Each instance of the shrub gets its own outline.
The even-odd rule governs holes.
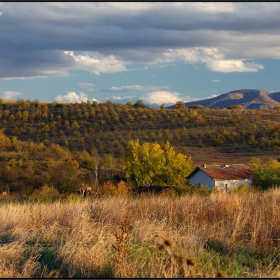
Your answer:
[[[54,187],[54,186],[43,185],[40,189],[37,189],[30,195],[29,200],[35,202],[53,202],[59,198],[60,197],[60,193]]]
[[[226,108],[228,109],[242,109],[243,107],[242,106],[238,104],[239,105],[231,105]]]
[[[129,187],[127,183],[123,181],[121,181],[117,184],[116,193],[116,194],[121,195],[128,195],[129,189]]]
[[[116,188],[112,182],[108,181],[104,183],[100,190],[100,193],[103,195],[107,196],[111,196],[115,194]]]
[[[212,191],[211,190],[207,185],[203,185],[197,186],[199,185],[190,184],[190,192],[191,194],[206,195],[210,195]]]
[[[131,187],[129,184],[123,181],[120,181],[116,186],[110,181],[108,181],[103,184],[103,185],[99,190],[100,194],[106,196],[117,196],[119,195],[123,196],[127,196]]]
[[[238,187],[236,186],[232,188],[231,187],[231,192],[234,193],[239,193],[244,194],[252,191],[254,189],[251,186],[247,185],[243,185]]]
[[[202,109],[206,110],[210,108],[199,104],[196,105],[193,105],[188,107],[188,108],[195,109]]]
[[[82,200],[82,196],[78,194],[74,193],[72,193],[67,196],[67,200],[71,201],[72,202],[80,202]]]

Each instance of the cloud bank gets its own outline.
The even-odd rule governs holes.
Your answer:
[[[88,99],[88,95],[82,92],[79,93],[81,94],[77,94],[76,92],[69,92],[65,95],[59,95],[55,97],[55,101],[59,102],[72,103],[77,103],[86,102],[90,99]],[[93,99],[89,100],[92,101],[97,101],[99,100]]]
[[[2,94],[2,98],[4,99],[8,99],[8,100],[12,99],[16,99],[17,97],[23,94],[22,92],[14,91],[4,91]]]
[[[178,101],[182,101],[186,102],[198,100],[198,98],[193,98],[189,96],[185,96],[177,92],[163,91],[151,91],[153,92],[149,92],[142,94],[138,95],[124,96],[126,97],[114,96],[112,97],[112,101],[115,102],[128,103],[126,102],[131,101],[136,102],[137,100],[141,100],[146,104],[156,107],[158,107],[163,104],[167,106],[175,104]]]
[[[107,2],[89,3],[83,2],[55,3],[47,2],[41,3],[1,2],[0,9],[3,13],[0,18],[1,35],[0,54],[0,79],[8,79],[34,77],[67,76],[71,70],[87,71],[97,75],[104,73],[115,73],[127,71],[134,71],[127,67],[135,63],[158,64],[180,61],[193,64],[202,63],[209,71],[220,72],[255,72],[263,70],[264,66],[254,61],[263,58],[280,59],[280,38],[279,34],[280,22],[280,2],[240,2],[228,3],[188,2],[184,3],[170,2],[135,3],[111,3]]]
[[[183,96],[179,93],[178,92],[160,91],[155,91],[140,96],[137,98],[141,100],[145,103],[149,104],[156,105],[160,106],[161,104],[168,105],[172,105],[179,101],[189,102],[192,101],[198,100],[197,98],[193,98],[189,96]]]

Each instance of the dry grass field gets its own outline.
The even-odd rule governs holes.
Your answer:
[[[199,277],[280,277],[279,255],[280,235],[280,189],[271,189],[264,192],[235,193],[229,194],[213,193],[204,196],[188,195],[180,197],[156,196],[143,196],[139,198],[117,197],[89,200],[63,201],[51,203],[0,203],[1,212],[0,221],[0,277],[57,278],[101,278],[128,277],[132,278]]]

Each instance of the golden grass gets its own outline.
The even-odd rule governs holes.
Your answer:
[[[262,193],[255,193],[224,195],[212,193],[208,196],[187,195],[177,198],[171,198],[162,196],[142,197],[138,199],[117,197],[63,203],[59,202],[48,204],[0,204],[0,277],[41,277],[48,278],[65,277],[69,278],[76,277],[92,278],[125,276],[130,278],[197,277],[280,277],[279,263],[280,227],[280,190],[273,189]]]

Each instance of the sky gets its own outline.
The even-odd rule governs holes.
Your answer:
[[[34,100],[54,102],[110,101],[125,104],[129,101],[141,100],[151,106],[172,105],[179,101],[187,102],[215,97],[221,94],[240,89],[259,89],[271,91],[280,91],[280,3],[276,2],[150,2],[95,2],[53,2],[34,3],[28,2],[1,2],[0,7],[0,98],[16,100]]]

